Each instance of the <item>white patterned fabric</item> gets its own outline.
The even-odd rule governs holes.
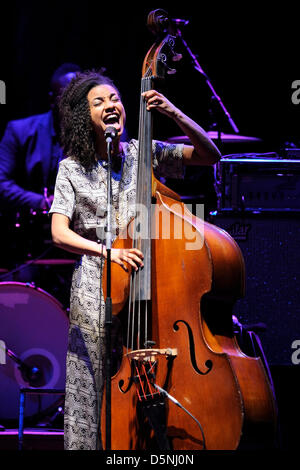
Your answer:
[[[100,429],[100,413],[103,384],[105,326],[104,321],[105,307],[101,286],[103,259],[84,254],[77,263],[74,270],[71,287],[69,340],[66,364],[66,383],[64,431],[65,450],[96,450],[102,448]],[[99,160],[92,169],[87,171],[81,164],[69,157],[61,161],[57,177],[53,204],[49,212],[63,214],[70,218],[72,230],[85,238],[105,244],[105,233],[107,198],[107,176],[106,161]],[[134,215],[138,153],[138,141],[132,140],[128,143],[123,143],[123,153],[114,160],[112,172],[113,222],[116,237],[119,229],[125,226]],[[167,176],[173,178],[182,178],[184,171],[182,155],[183,145],[174,145],[153,141],[153,166],[156,176]]]

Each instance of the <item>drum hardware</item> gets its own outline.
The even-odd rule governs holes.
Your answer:
[[[49,257],[51,258],[55,257],[59,259],[60,255],[55,251],[59,248],[54,247],[51,234],[51,219],[46,210],[40,210],[28,209],[11,214],[7,213],[1,214],[3,224],[7,229],[6,233],[1,235],[8,249],[10,256],[8,262],[9,267],[14,267],[21,264],[41,257],[45,257],[45,250],[53,250]]]
[[[207,74],[202,67],[199,62],[196,55],[192,51],[183,37],[181,30],[177,27],[176,34],[177,38],[179,38],[189,57],[192,65],[194,69],[205,82],[210,96],[211,106],[210,112],[213,115],[216,122],[212,125],[218,129],[218,135],[222,129],[221,127],[225,124],[223,123],[228,124],[234,133],[238,134],[239,130],[236,124],[222,101],[221,97],[219,96],[214,88],[212,83]]]
[[[17,265],[15,269],[9,270],[6,269],[0,270],[0,283],[3,279],[7,279],[9,278],[16,273],[21,271],[24,269],[28,268],[29,265],[34,264],[35,264],[40,260],[50,251],[52,247],[48,247],[43,253],[34,259],[27,261],[24,263]],[[1,275],[1,271],[3,272]]]
[[[262,139],[257,137],[245,136],[238,134],[228,134],[221,132],[220,134],[216,131],[208,131],[207,134],[213,141],[217,141],[221,138],[222,143],[227,144],[256,143],[262,142]],[[190,139],[188,137],[183,135],[184,136],[177,136],[167,139],[167,142],[177,144],[182,143],[187,145],[191,145]]]
[[[1,354],[0,373],[0,431],[14,426],[19,414],[19,390],[23,387],[33,390],[42,390],[40,394],[27,394],[25,419],[28,425],[53,428],[53,426],[61,427],[61,417],[63,412],[64,398],[44,393],[43,390],[63,390],[65,385],[65,360],[67,348],[68,328],[68,309],[63,307],[64,302],[57,300],[56,289],[66,293],[60,296],[69,300],[68,285],[69,271],[77,260],[67,258],[64,251],[60,260],[60,254],[45,231],[49,234],[50,220],[45,210],[41,213],[31,210],[28,214],[17,213],[14,220],[10,217],[4,225],[9,229],[6,233],[8,252],[8,263],[0,269],[0,345],[6,359]],[[51,283],[53,292],[48,288]],[[25,282],[16,282],[23,278]],[[62,286],[56,286],[61,280]]]
[[[26,262],[26,265],[31,264],[43,266],[60,266],[73,265],[77,261],[73,259],[54,259],[48,258],[46,259],[41,259],[29,261]]]
[[[18,369],[20,370],[23,380],[33,387],[37,387],[41,385],[41,380],[43,376],[43,371],[41,370],[36,366],[32,366],[23,361],[11,350],[6,347],[6,352],[7,356],[11,359],[17,364],[18,364]]]
[[[6,281],[19,282],[26,284],[30,283],[43,289],[58,299],[65,309],[69,308],[70,289],[73,267],[76,262],[76,259],[70,257],[62,258],[58,258],[56,251],[52,251],[53,247],[48,247],[43,253],[35,258],[18,265],[13,270],[0,270],[0,282]],[[52,253],[55,257],[51,257]]]
[[[12,282],[2,282],[0,286],[0,315],[1,333],[0,342],[7,355],[11,360],[0,366],[0,401],[1,405],[0,418],[1,424],[9,428],[18,417],[20,387],[29,388],[33,390],[63,390],[65,385],[65,365],[67,348],[69,323],[67,312],[63,310],[61,303],[54,297],[45,291],[31,284]],[[46,422],[51,426],[59,407],[63,407],[63,401],[52,395],[43,393],[39,394],[29,394],[26,406],[26,419],[35,426],[46,426]],[[46,416],[47,420],[42,418]]]
[[[24,388],[20,389],[19,411],[19,415],[18,438],[18,450],[23,450],[23,442],[24,422],[25,400],[26,395],[38,395],[39,397],[44,394],[45,395],[64,395],[65,392],[64,389],[38,389]],[[58,415],[59,413],[58,411],[54,414]]]

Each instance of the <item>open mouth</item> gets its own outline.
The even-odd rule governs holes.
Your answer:
[[[108,115],[104,118],[104,124],[108,126],[113,125],[117,125],[119,124],[120,116],[116,113],[112,113]]]

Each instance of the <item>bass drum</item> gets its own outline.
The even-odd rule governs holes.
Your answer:
[[[69,322],[67,314],[63,309],[61,304],[52,296],[45,291],[28,284],[16,282],[5,282],[0,284],[0,344],[2,349],[0,367],[0,423],[3,424],[18,419],[19,409],[19,387],[50,389],[60,389],[64,390],[66,370],[65,366],[68,338],[68,332]],[[27,394],[26,399],[24,417],[39,417],[55,403],[59,400],[57,395]],[[17,363],[16,358],[21,360],[30,369],[37,368],[40,373],[35,383],[28,382],[28,378]]]

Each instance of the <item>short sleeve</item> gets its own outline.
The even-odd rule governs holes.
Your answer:
[[[54,193],[54,197],[52,205],[49,211],[49,214],[54,213],[59,213],[67,216],[71,221],[73,216],[75,208],[75,192],[71,180],[70,174],[70,170],[67,164],[67,160],[62,160],[60,164],[56,180]]]
[[[183,144],[171,144],[153,140],[153,168],[154,172],[157,177],[164,177],[169,178],[180,179],[184,178],[185,170],[183,162]]]

